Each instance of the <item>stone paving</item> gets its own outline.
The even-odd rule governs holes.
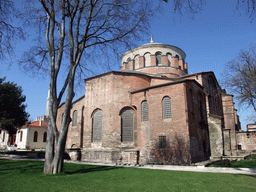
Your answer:
[[[206,167],[203,165],[186,166],[166,165],[121,165],[111,164],[95,163],[91,163],[80,161],[76,161],[66,160],[64,161],[68,163],[83,164],[97,165],[110,166],[129,167],[135,168],[152,169],[162,170],[181,171],[201,172],[221,173],[241,174],[256,175],[256,169],[254,168],[231,168],[211,167]],[[43,160],[45,159],[33,158],[29,158],[25,156],[17,155],[6,155],[0,154],[0,158],[3,159],[7,159],[26,160]]]

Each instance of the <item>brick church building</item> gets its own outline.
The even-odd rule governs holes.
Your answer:
[[[189,164],[209,159],[211,157],[219,157],[223,155],[232,155],[232,150],[236,150],[238,144],[230,142],[236,131],[240,129],[240,123],[234,107],[233,97],[223,91],[217,81],[213,72],[202,72],[188,75],[188,67],[185,61],[186,54],[180,48],[170,45],[155,43],[151,39],[150,43],[130,50],[123,54],[121,58],[122,65],[120,71],[113,71],[85,79],[85,95],[73,102],[72,111],[72,120],[69,129],[66,148],[72,158],[77,158],[72,156],[76,152],[80,152],[82,161],[112,163],[135,164],[145,164],[153,162],[171,164]],[[61,126],[64,103],[59,107],[57,126]]]

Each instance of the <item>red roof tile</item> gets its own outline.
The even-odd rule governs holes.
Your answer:
[[[46,121],[42,121],[41,124],[42,122],[41,126],[40,125],[40,121],[34,121],[30,122],[25,123],[25,125],[21,127],[47,127],[48,127],[48,122]]]

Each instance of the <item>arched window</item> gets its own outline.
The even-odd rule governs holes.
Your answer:
[[[43,138],[43,142],[46,142],[47,138],[47,132],[44,132]]]
[[[148,121],[149,120],[148,113],[148,103],[146,100],[142,102],[142,121]]]
[[[37,142],[38,136],[38,132],[36,131],[35,130],[34,135],[33,142]]]
[[[92,118],[93,122],[92,135],[92,142],[101,142],[102,140],[102,122],[103,112],[99,109],[95,111],[93,115],[93,120]]]
[[[121,142],[133,142],[133,136],[134,122],[134,118],[133,111],[130,109],[126,109],[122,112],[121,117]]]
[[[23,132],[22,130],[20,133],[20,142],[22,142]]]
[[[168,66],[171,66],[171,61],[172,57],[171,53],[167,53],[168,62]]]
[[[193,94],[191,88],[190,91],[190,103],[191,115],[193,119],[194,117],[194,109],[193,98]]]
[[[147,53],[144,55],[145,59],[145,67],[147,67],[151,66],[151,58],[150,53]]]
[[[164,97],[162,102],[163,108],[163,119],[168,119],[172,117],[171,110],[171,98],[167,96],[165,97]]]
[[[160,52],[157,52],[156,55],[156,64],[157,66],[162,64],[162,57]]]
[[[139,67],[139,55],[136,55],[134,59],[135,61],[135,69],[138,69]]]
[[[77,111],[76,109],[73,113],[73,118],[72,123],[73,121],[73,126],[76,126],[77,124]]]

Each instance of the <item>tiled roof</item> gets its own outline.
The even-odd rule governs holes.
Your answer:
[[[42,121],[41,123],[42,123],[40,126],[40,122],[41,121],[31,121],[33,122],[29,122],[25,123],[25,125],[21,127],[48,127],[48,122],[46,121]]]

